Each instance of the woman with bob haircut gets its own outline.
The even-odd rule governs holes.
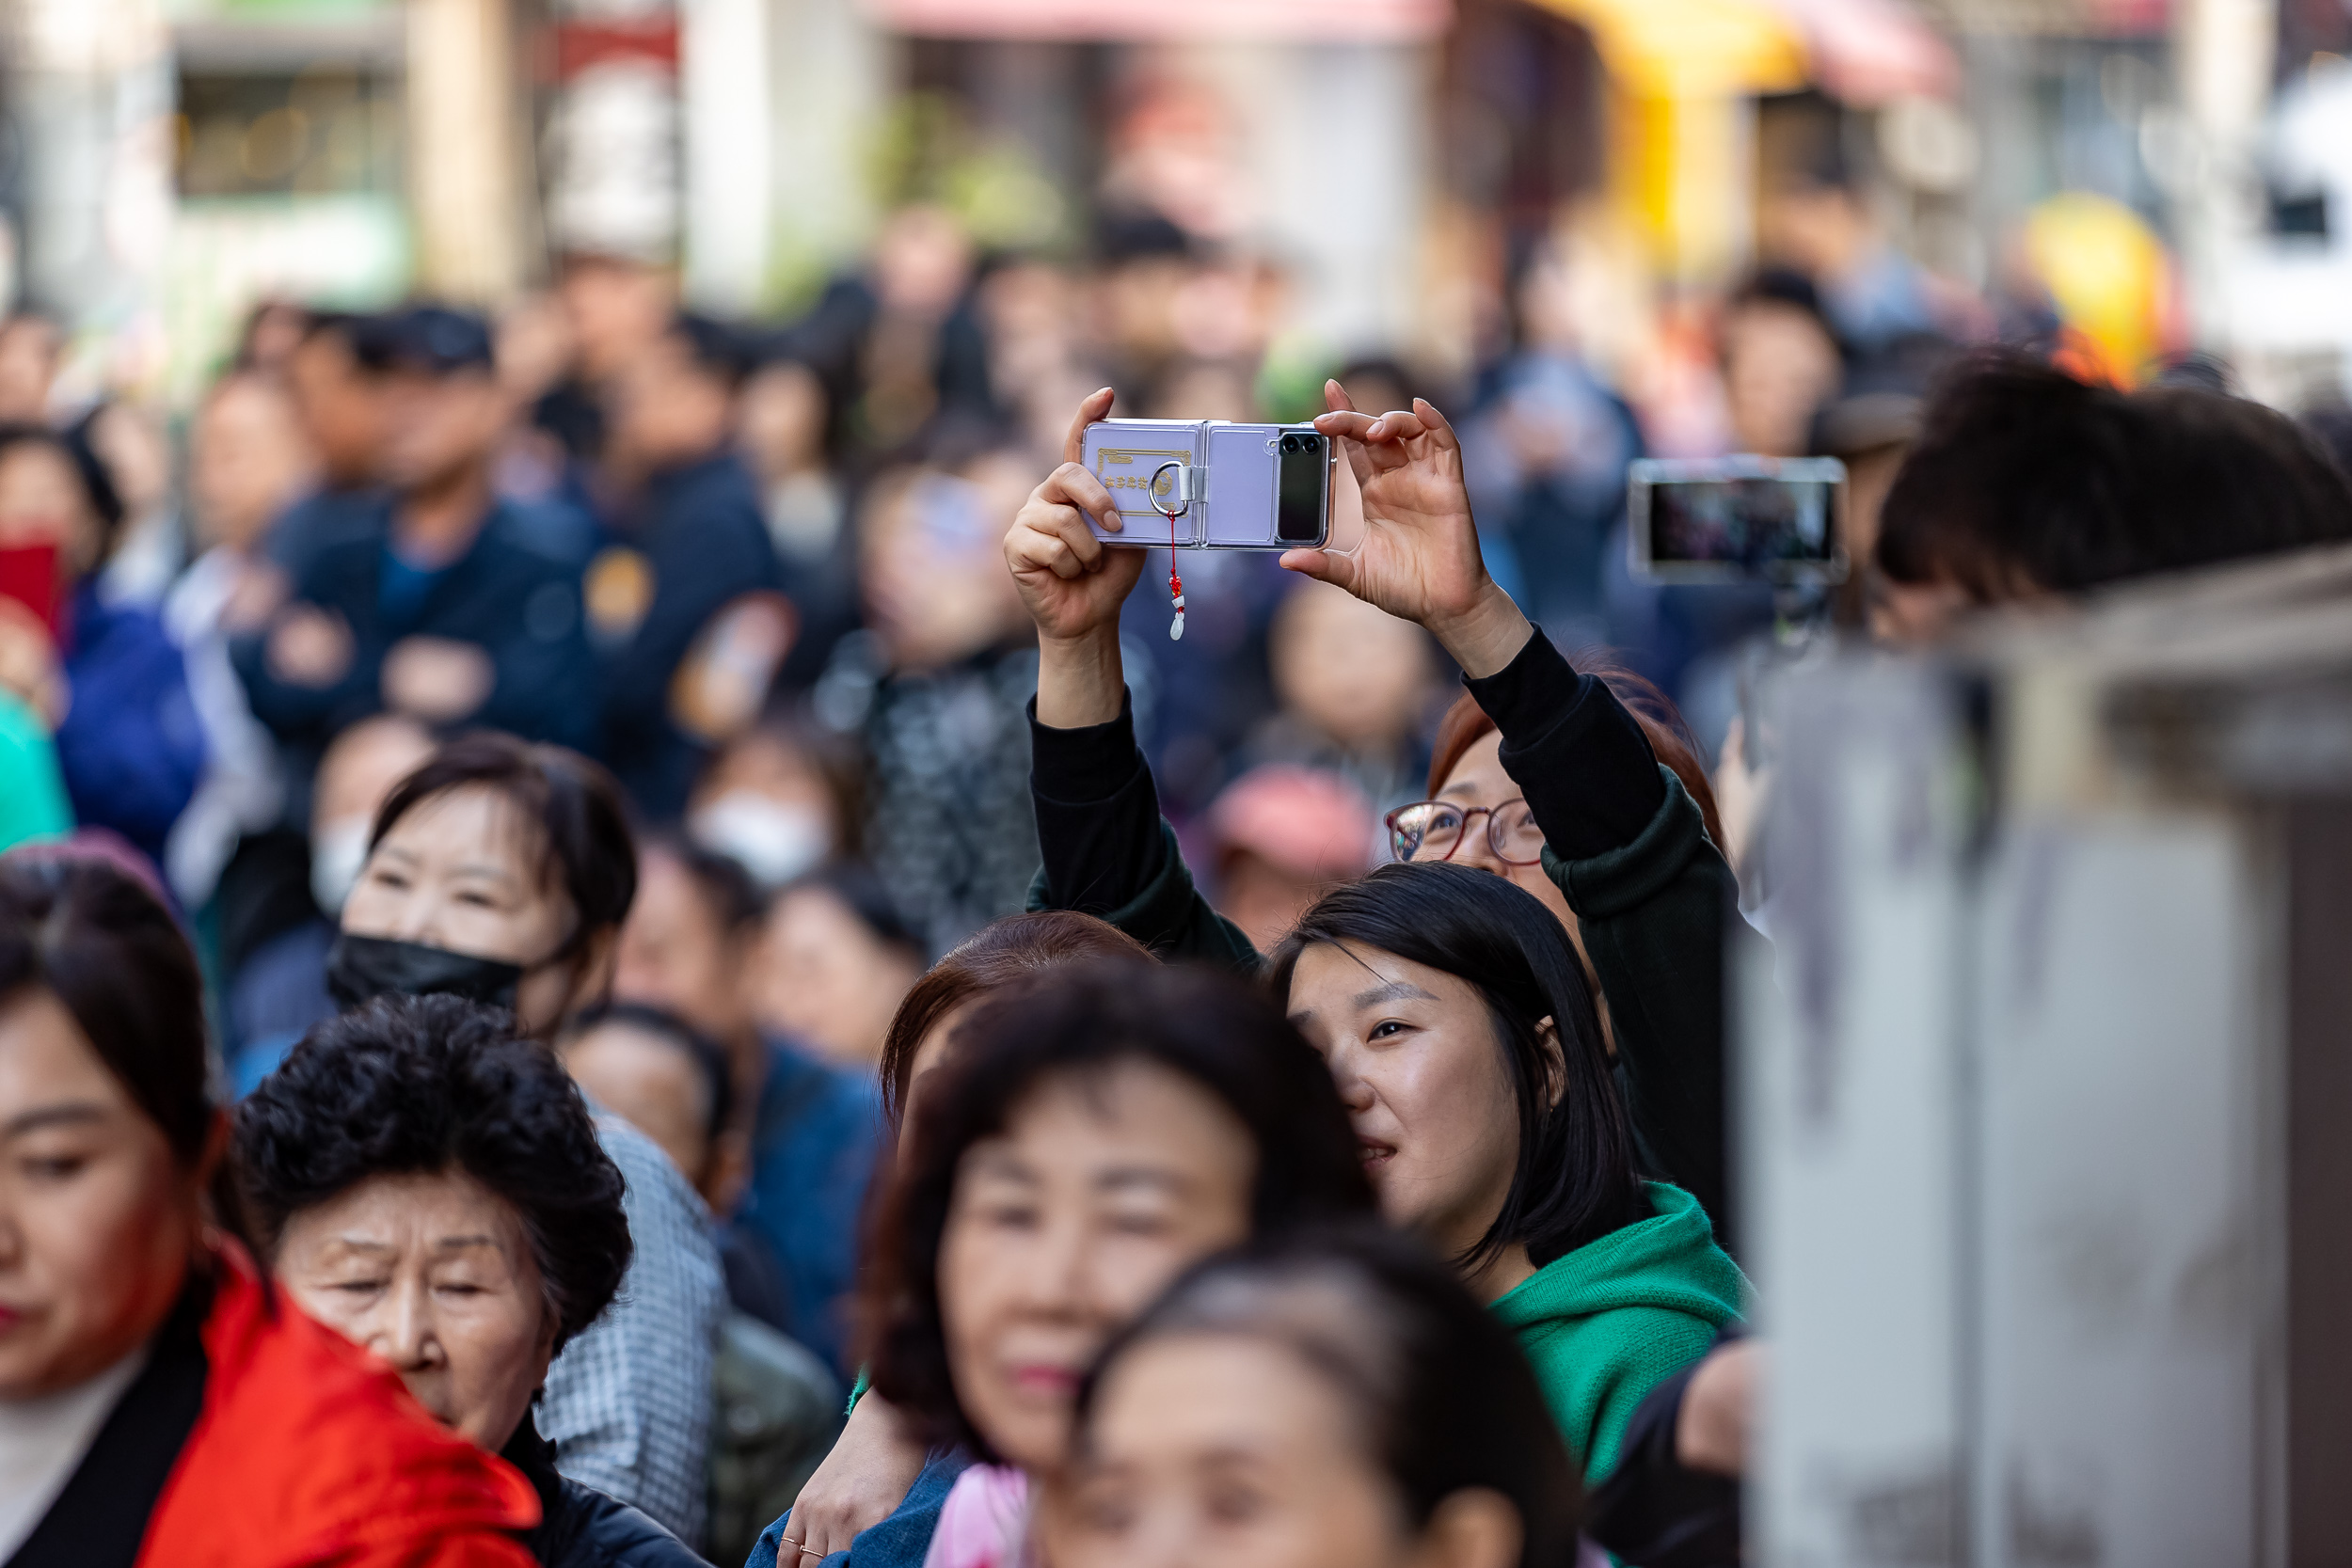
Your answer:
[[[450,739],[396,786],[376,815],[361,871],[340,913],[341,931],[328,958],[328,988],[344,1008],[385,995],[447,994],[512,1010],[522,1036],[548,1048],[564,1022],[607,996],[622,924],[637,891],[637,854],[623,799],[609,772],[565,749],[483,731]],[[655,1143],[616,1117],[597,1116],[597,1139],[622,1174],[635,1256],[614,1308],[569,1344],[551,1370],[539,1418],[565,1475],[635,1506],[690,1544],[700,1538],[707,1511],[706,1465],[713,1349],[726,1306],[723,1273],[700,1197]]]
[[[512,1536],[540,1520],[532,1487],[506,1465],[432,1422],[391,1372],[282,1299],[230,1233],[233,1202],[207,1200],[228,1153],[228,1117],[208,1097],[201,984],[193,952],[158,898],[115,865],[66,854],[24,850],[0,861],[0,1558],[19,1568],[111,1568],[168,1563],[177,1568],[528,1568],[532,1557]]]
[[[1012,1568],[1025,1551],[1029,1483],[1065,1457],[1077,1382],[1101,1347],[1187,1266],[1243,1240],[1372,1213],[1373,1200],[1329,1074],[1279,1014],[1236,980],[1129,959],[1070,966],[982,1002],[956,1032],[950,1054],[917,1098],[899,1170],[876,1221],[866,1296],[873,1386],[921,1441],[962,1448],[980,1461],[956,1481],[922,1560],[932,1568]]]
[[[1198,1265],[1108,1345],[1078,1394],[1072,1462],[1052,1484],[1040,1515],[1054,1568],[1184,1568],[1214,1561],[1263,1568],[1568,1568],[1578,1560],[1576,1473],[1513,1338],[1424,1249],[1385,1231],[1356,1227],[1253,1244]]]
[[[538,1497],[542,1520],[525,1540],[543,1568],[692,1568],[701,1560],[641,1512],[555,1472],[553,1451],[530,1415],[554,1356],[612,1303],[632,1254],[619,1172],[598,1147],[596,1129],[578,1090],[551,1053],[516,1036],[513,1015],[451,996],[383,997],[315,1027],[236,1112],[237,1164],[261,1243],[277,1282],[310,1315],[392,1365],[421,1404],[447,1427],[520,1469]]]
[[[889,1531],[858,1544],[855,1568],[890,1568],[919,1563],[939,1508],[970,1457],[956,1447],[933,1449],[898,1420],[888,1401],[866,1390],[855,1398],[844,1430],[787,1515],[771,1528],[763,1549],[815,1560],[850,1549],[863,1532],[888,1519]],[[1066,911],[1042,911],[996,919],[941,958],[903,998],[889,1027],[879,1069],[884,1110],[893,1127],[904,1126],[919,1083],[945,1060],[953,1031],[987,998],[1062,966],[1102,959],[1152,960],[1142,944],[1100,919]]]
[[[1626,1109],[1611,1074],[1590,993],[1564,929],[1534,900],[1503,880],[1454,865],[1386,865],[1312,905],[1275,954],[1266,974],[1275,996],[1332,1072],[1385,1217],[1453,1263],[1470,1291],[1517,1334],[1568,1446],[1595,1479],[1612,1470],[1634,1412],[1650,1390],[1707,1353],[1718,1330],[1740,1318],[1746,1288],[1737,1267],[1714,1242],[1707,1216],[1688,1192],[1640,1177]]]

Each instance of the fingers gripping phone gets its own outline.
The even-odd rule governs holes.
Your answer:
[[[1117,503],[1122,530],[1114,532],[1089,519],[1096,537],[1114,545],[1248,549],[1321,548],[1330,541],[1335,446],[1312,426],[1203,421],[1119,420],[1099,421],[1085,432],[1082,463],[1104,482]]]

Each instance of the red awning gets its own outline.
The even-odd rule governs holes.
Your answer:
[[[866,11],[882,27],[920,36],[1104,41],[1248,39],[1280,41],[1416,42],[1437,37],[1452,24],[1452,0],[864,0]]]

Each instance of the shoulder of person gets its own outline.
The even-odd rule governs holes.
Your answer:
[[[707,1568],[706,1561],[644,1513],[592,1487],[565,1478],[561,1484],[564,1506],[575,1515],[566,1547],[544,1568]]]

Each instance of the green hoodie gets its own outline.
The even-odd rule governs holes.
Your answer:
[[[1707,1215],[1690,1193],[1654,1181],[1645,1190],[1655,1213],[1556,1259],[1493,1304],[1492,1311],[1516,1333],[1567,1444],[1584,1459],[1587,1478],[1597,1481],[1613,1468],[1627,1426],[1639,1403],[1654,1387],[1708,1352],[1718,1328],[1740,1316],[1746,1284],[1735,1262],[1714,1243]]]

